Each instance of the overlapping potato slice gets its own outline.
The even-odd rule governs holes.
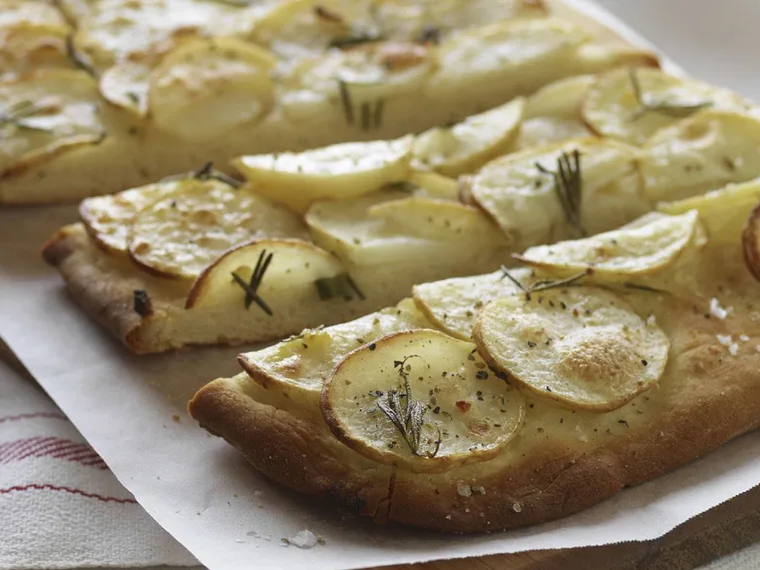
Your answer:
[[[270,53],[255,45],[231,38],[189,41],[170,52],[152,73],[148,94],[150,114],[157,127],[186,140],[193,141],[213,139],[244,125],[250,126],[265,116],[274,104],[274,87],[269,74],[276,61]]]
[[[643,148],[641,167],[647,198],[657,201],[670,201],[700,194],[719,188],[731,182],[742,182],[760,176],[760,117],[733,112],[708,109],[659,131],[651,137]]]
[[[302,124],[314,119],[315,113],[323,113],[325,103],[333,104],[338,100],[346,123],[365,130],[375,129],[382,126],[387,101],[395,97],[417,94],[437,66],[437,52],[434,46],[399,42],[369,42],[344,50],[334,50],[323,55],[305,60],[292,68],[283,78],[284,91],[282,95],[283,112],[289,120]]]
[[[99,101],[96,82],[84,71],[48,69],[39,71],[21,79],[0,84],[0,169],[5,177],[23,172],[33,164],[51,159],[61,152],[101,142],[105,134],[98,112]]]
[[[691,211],[697,211],[701,222],[705,226],[710,244],[738,244],[741,238],[741,232],[746,224],[748,216],[752,210],[760,201],[760,180],[755,180],[745,183],[732,185],[706,194],[674,202],[663,203],[658,206],[658,211],[675,216]]]
[[[143,209],[169,195],[196,187],[197,181],[179,180],[168,180],[110,195],[99,196],[85,199],[80,205],[79,211],[81,220],[92,239],[101,247],[110,253],[119,254],[126,254],[128,250],[128,239],[135,216]]]
[[[444,472],[455,467],[493,458],[513,439],[522,423],[525,404],[521,394],[492,373],[477,353],[474,345],[432,330],[415,330],[387,336],[350,354],[335,367],[322,392],[322,411],[333,434],[352,449],[376,461],[414,472]]]
[[[415,186],[414,194],[418,196],[457,201],[459,200],[459,184],[457,179],[447,177],[435,172],[427,171],[412,170],[407,181]]]
[[[583,118],[590,128],[601,135],[618,139],[634,145],[641,145],[658,130],[706,108],[717,109],[748,109],[748,104],[740,96],[728,90],[720,88],[689,78],[671,76],[656,68],[616,69],[600,77],[588,92],[582,107]]]
[[[598,79],[593,75],[578,75],[556,81],[543,87],[526,99],[524,115],[525,119],[544,117],[550,117],[580,120],[581,106],[590,88]]]
[[[148,0],[137,2],[126,2],[122,0],[101,0],[88,6],[67,0],[66,2],[79,21],[73,46],[81,58],[101,72],[118,62],[136,57],[156,59],[186,38],[246,36],[251,33],[256,22],[271,9],[276,2],[268,1],[247,3],[201,0]]]
[[[212,180],[188,180],[181,184],[180,190],[157,201],[136,214],[128,237],[130,257],[142,268],[161,276],[179,279],[194,279],[222,254],[234,246],[255,238],[289,238],[308,239],[301,219],[298,215],[279,205],[271,203],[247,188],[235,189],[222,181]]]
[[[323,329],[305,330],[299,335],[270,347],[240,355],[238,361],[253,380],[268,390],[279,392],[296,405],[300,405],[307,409],[318,410],[320,397],[323,385],[332,370],[341,360],[358,347],[375,341],[387,335],[412,329],[428,327],[429,323],[411,301],[405,300],[396,307],[386,309],[349,322]]]
[[[12,28],[25,25],[52,25],[67,28],[68,24],[56,7],[49,3],[36,0],[0,0],[0,28]]]
[[[592,139],[575,139],[565,142],[523,151],[492,161],[469,181],[467,195],[495,220],[505,233],[523,248],[578,236],[581,230],[593,234],[619,226],[647,211],[649,207],[641,195],[641,182],[637,167],[638,152],[635,148],[611,141]],[[569,159],[574,170],[572,156],[575,151],[580,152],[579,167],[575,173],[577,195],[568,207],[562,206],[567,197],[566,192],[558,190],[558,181],[552,173],[558,171],[558,159],[563,156]],[[571,217],[577,218],[576,224],[571,223]]]
[[[364,143],[343,143],[299,153],[287,153],[247,156],[237,159],[234,164],[262,194],[276,201],[283,203],[300,212],[305,212],[312,203],[321,199],[337,199],[348,198],[373,192],[388,184],[405,180],[408,174],[411,155],[411,136],[391,141],[376,141]]]
[[[479,351],[491,366],[504,373],[527,390],[544,399],[552,400],[572,409],[606,412],[619,408],[656,383],[662,375],[667,362],[670,343],[666,334],[655,324],[643,321],[626,302],[608,290],[589,287],[567,287],[536,293],[528,300],[524,294],[503,297],[488,304],[481,312],[473,333]]]
[[[382,219],[391,232],[395,226],[401,233],[435,240],[455,243],[464,240],[473,243],[480,243],[494,247],[500,245],[505,247],[508,243],[504,236],[488,217],[480,209],[451,201],[419,197],[401,199],[381,202],[368,208],[368,216]]]
[[[25,23],[17,26],[5,28],[0,23],[0,80],[6,81],[19,78],[41,69],[72,69],[76,66],[66,53],[66,38],[69,31],[65,26],[49,24],[33,24]]]
[[[267,238],[242,244],[226,252],[203,271],[194,282],[187,297],[186,309],[219,307],[226,308],[231,306],[249,309],[256,305],[264,318],[292,309],[293,299],[302,297],[305,291],[311,293],[317,299],[316,282],[321,279],[329,279],[343,274],[343,267],[337,259],[312,244],[299,240]]]
[[[512,142],[519,130],[523,115],[524,101],[521,97],[508,103],[477,115],[471,116],[464,121],[449,127],[440,127],[429,130],[416,137],[413,144],[414,167],[423,170],[433,170],[446,176],[455,177],[462,174],[474,172],[491,159],[504,153]]]
[[[153,70],[148,61],[134,61],[124,60],[109,68],[100,76],[99,83],[100,92],[106,100],[115,105],[129,111],[139,117],[147,116],[148,109],[148,99],[151,76]]]
[[[521,292],[518,286],[508,279],[503,272],[499,272],[473,277],[455,278],[417,285],[413,288],[413,298],[418,307],[427,318],[439,329],[456,338],[470,340],[477,316],[485,304],[496,298]],[[520,282],[527,282],[530,278],[530,270],[523,268],[511,270],[510,274]]]
[[[693,210],[677,216],[659,216],[647,217],[640,223],[583,239],[530,248],[522,254],[515,256],[522,262],[560,277],[568,277],[593,268],[595,278],[602,280],[624,280],[634,277],[652,274],[673,264],[694,243],[701,230],[698,212]]]

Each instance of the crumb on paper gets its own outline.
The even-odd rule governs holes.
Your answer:
[[[472,496],[472,490],[471,486],[461,481],[457,481],[457,492],[459,496],[464,497],[468,497]]]
[[[743,334],[739,337],[742,342],[746,342],[750,341],[750,337],[748,335],[744,334]]]
[[[472,486],[471,489],[473,493],[481,495],[485,495],[486,493],[484,486]]]
[[[716,338],[721,345],[725,346],[729,346],[733,341],[733,339],[731,335],[723,335],[717,334]]]
[[[723,308],[717,298],[712,298],[710,302],[710,314],[721,320],[726,320],[727,316],[733,312],[733,307]]]
[[[522,512],[522,507],[521,503],[517,502],[515,502],[512,506],[512,508],[514,512],[518,513]]]
[[[305,529],[300,531],[292,538],[283,538],[282,540],[283,544],[287,546],[292,545],[302,549],[310,549],[316,546],[319,542],[318,538],[312,531]]]
[[[179,423],[181,420],[181,419],[180,415],[176,414],[173,414],[172,416],[172,420],[175,422]]]
[[[732,356],[737,356],[739,351],[739,349],[738,344],[734,342],[730,344],[728,348],[729,352]]]

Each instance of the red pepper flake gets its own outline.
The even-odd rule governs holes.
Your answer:
[[[461,411],[464,413],[468,412],[471,409],[472,405],[469,401],[461,400],[456,402],[456,407]]]

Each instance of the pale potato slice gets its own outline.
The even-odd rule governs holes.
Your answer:
[[[336,144],[331,146],[299,153],[286,153],[246,156],[237,159],[234,163],[238,170],[263,194],[276,201],[284,203],[299,212],[305,212],[314,201],[327,198],[334,199],[358,196],[376,191],[388,184],[405,180],[408,176],[411,153],[411,136],[395,140]]]
[[[145,117],[148,111],[148,99],[151,75],[153,70],[151,65],[147,62],[129,61],[122,61],[106,70],[99,78],[99,89],[104,98],[111,103],[128,111],[140,118]]]
[[[757,205],[752,211],[744,226],[742,233],[742,247],[746,266],[752,275],[760,282],[760,205]]]
[[[415,330],[387,336],[350,354],[337,365],[324,386],[322,394],[322,412],[334,436],[359,453],[381,463],[418,473],[441,473],[456,467],[493,458],[514,438],[521,426],[525,411],[525,403],[520,393],[490,371],[477,353],[474,345],[432,330]]]
[[[0,0],[0,28],[14,28],[24,26],[32,26],[36,25],[55,26],[63,28],[69,27],[63,16],[53,4],[36,0]]]
[[[323,329],[308,329],[296,336],[264,349],[239,355],[238,361],[252,379],[266,389],[279,392],[295,404],[318,411],[322,387],[334,367],[351,352],[359,347],[373,342],[387,335],[413,329],[429,327],[430,324],[410,300],[404,300],[396,307],[386,309],[349,322]]]
[[[299,240],[276,239],[268,238],[241,244],[225,253],[205,269],[194,282],[187,297],[185,309],[216,307],[221,308],[238,307],[242,310],[251,308],[255,305],[267,316],[271,317],[281,310],[292,310],[289,300],[300,290],[313,290],[316,298],[316,282],[321,279],[333,278],[343,273],[343,267],[337,259],[312,244]],[[262,271],[259,278],[255,279],[256,270]],[[250,291],[255,293],[256,297],[251,296]]]
[[[731,112],[708,109],[657,132],[643,147],[641,170],[644,180],[644,187],[647,198],[656,201],[671,201],[696,195],[720,188],[728,183],[747,181],[760,175],[760,117]]]
[[[294,66],[283,78],[284,91],[282,95],[282,105],[285,116],[295,123],[309,123],[315,113],[322,113],[326,103],[340,102],[345,122],[365,131],[382,127],[385,107],[390,98],[417,94],[437,67],[437,51],[434,46],[411,43],[383,42],[369,42],[344,50],[333,50],[319,57],[310,58]]]
[[[457,179],[447,177],[435,172],[412,170],[408,178],[409,182],[417,187],[413,193],[418,196],[457,201],[459,200],[459,184]]]
[[[755,180],[746,183],[730,185],[703,195],[674,202],[658,204],[658,211],[671,215],[677,215],[694,210],[698,212],[700,220],[705,227],[708,235],[710,244],[737,244],[741,238],[741,232],[750,213],[760,200],[760,180]]]
[[[519,130],[523,115],[524,99],[518,98],[510,102],[480,114],[471,116],[464,121],[449,127],[442,127],[431,129],[415,137],[413,145],[413,160],[417,169],[432,170],[450,177],[456,177],[462,174],[474,172],[490,160],[504,153],[512,142]]]
[[[197,182],[192,180],[170,180],[132,189],[115,194],[88,198],[81,203],[79,209],[80,218],[92,239],[107,252],[115,254],[126,254],[128,250],[128,239],[135,216],[143,209],[169,195],[196,187]]]
[[[194,279],[222,254],[234,246],[252,239],[273,238],[295,238],[307,240],[308,236],[300,217],[286,208],[263,199],[250,189],[235,189],[219,180],[189,180],[181,185],[181,189],[141,210],[134,218],[129,237],[129,255],[140,267],[160,276],[178,279]]]
[[[153,72],[148,93],[150,116],[158,128],[189,141],[198,141],[216,138],[244,125],[250,127],[267,115],[274,103],[274,89],[270,73],[276,61],[272,54],[255,45],[231,38],[217,38],[209,40],[202,39],[187,42],[168,54]]]
[[[537,117],[525,120],[521,125],[519,133],[511,149],[514,152],[535,147],[539,147],[571,139],[588,137],[593,133],[578,119],[572,119],[548,116],[550,117]]]
[[[591,86],[596,83],[597,77],[593,75],[578,75],[559,80],[543,87],[535,93],[526,99],[524,118],[529,119],[550,117],[561,119],[576,120],[580,119],[582,104]]]
[[[641,181],[637,168],[638,150],[612,141],[594,139],[574,139],[562,143],[527,150],[500,158],[488,164],[468,182],[469,198],[491,216],[508,236],[523,249],[535,245],[576,237],[582,229],[590,235],[617,227],[649,210],[649,206],[641,195]],[[557,160],[564,155],[570,157],[577,150],[580,154],[580,194],[578,206],[571,212],[579,217],[579,223],[573,225],[557,191],[554,176],[543,171],[557,172]]]
[[[617,409],[657,383],[667,364],[670,343],[666,334],[654,323],[644,322],[625,301],[606,289],[586,287],[568,287],[544,291],[528,299],[522,294],[500,298],[488,304],[481,312],[473,333],[478,349],[491,366],[503,372],[528,391],[546,400],[551,400],[572,409],[605,412]]]
[[[413,289],[413,298],[418,307],[427,318],[439,329],[456,338],[470,340],[477,316],[485,304],[496,298],[521,292],[518,286],[506,277],[503,271],[474,277],[455,278],[417,285]],[[509,271],[511,275],[520,282],[527,282],[530,278],[530,269],[520,268]]]
[[[747,109],[747,104],[740,96],[726,89],[718,88],[690,78],[671,76],[658,69],[650,68],[618,69],[601,76],[588,92],[582,107],[583,118],[589,127],[598,134],[614,138],[636,145],[644,144],[655,132],[707,107],[714,109]]]
[[[484,247],[507,246],[508,242],[504,236],[488,217],[480,209],[451,201],[419,197],[412,197],[398,200],[385,201],[369,207],[367,211],[370,217],[382,219],[389,228],[398,227],[401,233],[439,241],[456,243],[464,239],[471,244],[483,244]]]
[[[103,140],[105,133],[98,111],[99,100],[96,83],[87,73],[77,70],[58,70],[50,69],[40,71],[20,79],[0,84],[0,170],[6,178],[25,171],[34,164],[52,159],[59,153],[83,146],[95,144]]]
[[[4,25],[2,21],[4,15],[0,6],[0,80],[5,81],[16,79],[41,69],[74,69],[74,63],[68,56],[66,50],[66,39],[71,29],[64,23],[45,22],[29,21],[14,21],[11,17]],[[30,4],[43,4],[34,1]]]
[[[389,226],[382,218],[369,215],[368,211],[370,207],[383,202],[408,197],[406,193],[395,191],[387,191],[359,198],[335,201],[316,202],[309,210],[305,218],[311,232],[313,242],[348,263],[360,266],[382,265],[413,261],[425,263],[432,259],[438,259],[443,255],[451,255],[456,247],[449,242],[427,239],[405,233],[398,227]]]
[[[673,264],[693,242],[700,229],[699,213],[692,210],[680,215],[657,217],[646,223],[599,234],[589,238],[534,247],[515,257],[524,263],[562,277],[576,275],[587,269],[593,269],[595,278],[602,280],[613,279],[623,279],[655,273]]]

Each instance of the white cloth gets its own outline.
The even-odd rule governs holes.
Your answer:
[[[80,566],[126,566],[197,565],[197,561],[178,543],[152,520],[119,483],[104,463],[55,405],[33,384],[0,360],[0,569],[19,568],[68,568]]]

